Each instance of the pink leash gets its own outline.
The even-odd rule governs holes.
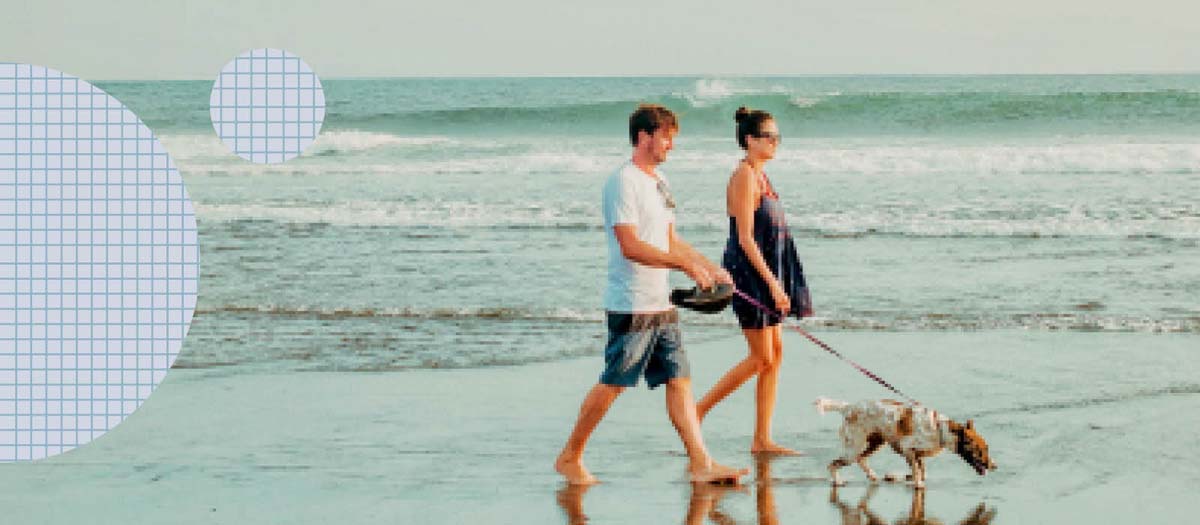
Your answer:
[[[900,391],[885,380],[852,360],[847,358],[837,351],[805,330],[793,324],[788,323],[787,326],[796,331],[812,342],[841,360],[847,363],[868,377],[889,390],[914,404],[921,405],[918,401]],[[734,293],[759,309],[769,315],[780,315],[735,287]]]

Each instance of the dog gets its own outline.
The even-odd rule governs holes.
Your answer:
[[[925,486],[925,459],[937,455],[944,449],[953,450],[981,476],[997,467],[988,454],[987,442],[977,433],[972,420],[960,424],[922,405],[907,404],[893,400],[866,401],[854,404],[819,397],[815,403],[817,411],[821,414],[831,411],[842,413],[844,420],[839,432],[844,448],[843,455],[830,463],[828,469],[835,486],[845,484],[838,476],[838,469],[856,462],[872,482],[878,481],[878,477],[865,460],[886,443],[898,454],[904,457],[912,472],[907,478],[919,489]]]

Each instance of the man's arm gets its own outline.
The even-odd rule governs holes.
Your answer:
[[[677,249],[672,224],[670,238],[670,251],[665,252],[648,243],[641,240],[637,235],[636,226],[631,224],[618,224],[613,227],[614,233],[620,247],[623,256],[631,261],[651,267],[681,270],[703,287],[711,287],[712,277],[701,256],[699,261],[691,255],[695,253],[689,246]]]
[[[711,279],[717,283],[733,283],[730,275],[723,268],[709,260],[680,237],[676,232],[672,223],[669,230],[670,248],[671,253],[678,253],[700,266],[710,275]]]

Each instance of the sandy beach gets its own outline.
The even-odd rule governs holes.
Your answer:
[[[847,470],[851,484],[832,495],[823,468],[836,451],[836,416],[817,417],[810,402],[819,395],[852,400],[885,397],[885,391],[794,334],[788,334],[775,433],[778,440],[808,455],[756,463],[748,452],[753,390],[744,388],[718,407],[704,424],[706,440],[719,461],[757,468],[741,489],[694,489],[683,480],[684,455],[665,417],[661,391],[633,390],[620,398],[595,435],[584,460],[603,483],[586,491],[565,490],[550,466],[583,395],[598,373],[599,357],[509,367],[369,373],[321,372],[263,373],[234,367],[198,370],[174,369],[146,404],[120,426],[85,447],[36,463],[0,465],[0,499],[10,520],[23,523],[310,523],[386,521],[405,523],[570,523],[585,515],[590,523],[814,523],[866,518],[858,504],[888,522],[910,516],[915,495],[910,487],[886,484],[870,492],[860,472]],[[827,333],[823,338],[918,399],[956,418],[972,417],[988,441],[999,470],[981,479],[950,453],[931,460],[923,511],[926,518],[956,523],[977,513],[994,513],[993,523],[1079,523],[1164,522],[1189,516],[1188,498],[1200,480],[1200,464],[1189,452],[1199,429],[1194,337],[1185,335],[1042,333],[996,331],[957,333]],[[737,336],[689,345],[697,390],[704,390],[744,351]],[[903,462],[886,450],[871,460],[880,472],[901,470]]]

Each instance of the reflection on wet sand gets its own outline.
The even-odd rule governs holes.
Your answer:
[[[756,454],[755,459],[756,505],[759,525],[775,525],[779,523],[777,515],[773,489],[773,481],[771,475],[771,460],[782,456],[763,454]]]
[[[721,498],[731,491],[746,492],[748,488],[740,486],[719,486],[700,484],[693,484],[691,497],[685,523],[689,525],[703,525],[705,517],[717,525],[734,525],[739,522],[721,511],[718,504]],[[756,511],[759,525],[778,525],[771,473],[770,469],[772,460],[782,456],[765,454],[755,454]]]
[[[693,483],[685,520],[686,525],[700,525],[705,523],[706,518],[717,525],[736,525],[738,522],[720,509],[719,502],[727,493],[734,491],[746,493],[747,488],[739,485],[719,485],[700,483]],[[582,525],[588,522],[588,518],[583,509],[583,497],[592,485],[567,485],[556,492],[557,503],[565,514],[567,525]]]
[[[872,484],[855,506],[851,506],[841,501],[838,495],[838,490],[835,486],[830,493],[830,502],[840,510],[842,525],[888,525],[887,521],[883,519],[869,508],[869,501],[879,486]],[[908,517],[897,520],[891,525],[944,525],[943,521],[934,517],[925,516],[925,489],[912,489],[912,500]],[[969,515],[959,522],[959,525],[989,525],[994,518],[997,511],[993,508],[988,508],[984,503],[980,503]]]
[[[716,485],[700,483],[692,483],[692,491],[685,520],[685,525],[704,525],[706,516],[713,523],[717,525],[736,525],[737,521],[720,509],[719,502],[725,495],[732,491],[745,492],[746,488],[742,486],[728,485]]]
[[[579,485],[567,484],[556,493],[556,498],[559,505],[565,513],[568,525],[581,525],[586,523],[588,519],[583,510],[583,495],[594,485]]]
[[[927,516],[925,510],[926,489],[912,489],[912,500],[907,517],[895,521],[890,524],[870,508],[870,499],[877,492],[879,485],[872,484],[854,506],[841,501],[837,486],[830,491],[829,500],[840,512],[840,524],[845,525],[944,525],[940,519]],[[707,523],[718,525],[734,525],[747,522],[740,522],[721,509],[719,502],[731,492],[747,493],[749,488],[739,485],[718,485],[693,483],[684,522],[688,525],[699,525]],[[775,481],[771,475],[771,462],[779,456],[757,455],[755,459],[755,499],[758,525],[780,525],[780,519],[777,512],[774,488]],[[567,485],[556,492],[557,502],[566,515],[568,525],[582,525],[589,521],[583,510],[583,497],[592,486]],[[996,510],[981,503],[967,516],[958,522],[959,525],[990,525],[996,514]]]

